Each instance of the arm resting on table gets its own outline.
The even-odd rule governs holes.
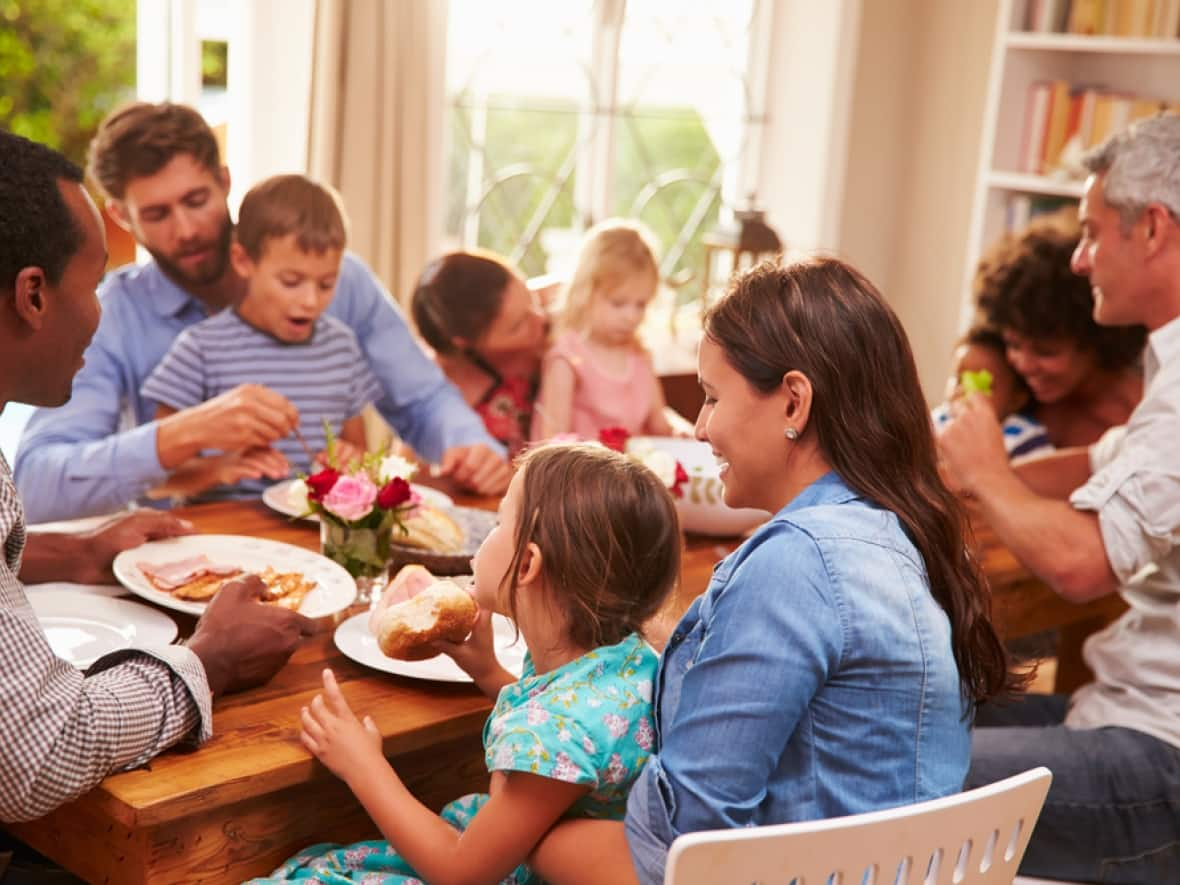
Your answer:
[[[86,675],[54,656],[36,620],[27,607],[11,606],[13,589],[0,589],[5,602],[0,614],[0,821],[33,820],[90,790],[111,772],[139,766],[166,748],[186,738],[206,739],[211,733],[210,700],[203,669],[191,652],[176,646],[151,654],[127,650],[106,656],[91,667]]]

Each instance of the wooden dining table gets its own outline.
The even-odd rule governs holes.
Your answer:
[[[435,810],[455,797],[487,788],[480,734],[491,703],[473,685],[421,681],[372,670],[345,657],[333,644],[333,628],[353,610],[324,620],[321,631],[301,645],[286,666],[265,686],[214,700],[214,737],[198,748],[173,748],[139,769],[110,776],[89,793],[37,821],[5,825],[14,835],[87,881],[98,883],[235,883],[267,873],[299,849],[320,841],[349,842],[379,835],[351,793],[303,747],[299,740],[299,711],[318,692],[324,667],[332,668],[353,710],[371,716],[382,734],[385,754],[412,791]],[[1025,571],[985,528],[979,528],[971,542],[991,582],[995,619],[1007,639],[1057,627],[1062,638],[1059,686],[1083,677],[1071,655],[1080,638],[1122,610],[1111,598],[1080,606],[1064,602]],[[283,517],[258,502],[223,502],[179,509],[202,532],[253,536],[318,549],[317,526]],[[691,601],[705,589],[715,563],[736,547],[737,540],[687,536],[679,585],[650,631],[657,647]],[[459,498],[461,505],[492,507],[494,500]],[[176,614],[182,633],[191,631],[193,619]]]

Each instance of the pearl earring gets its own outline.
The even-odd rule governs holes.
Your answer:
[[[784,437],[791,441],[797,441],[799,434],[795,427],[787,427],[784,431]]]

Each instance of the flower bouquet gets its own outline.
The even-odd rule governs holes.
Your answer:
[[[600,430],[598,442],[608,448],[624,454],[630,458],[643,464],[653,471],[676,498],[684,497],[683,487],[689,480],[689,476],[682,464],[669,453],[652,445],[634,445],[628,448],[629,432],[621,427],[609,427]]]
[[[296,482],[292,497],[307,496],[303,516],[318,515],[321,527],[321,550],[323,555],[342,565],[357,582],[359,603],[368,603],[380,593],[388,579],[392,533],[395,527],[404,531],[403,519],[420,503],[409,482],[417,465],[395,454],[370,452],[346,465],[338,464],[334,436],[328,432],[326,467]]]

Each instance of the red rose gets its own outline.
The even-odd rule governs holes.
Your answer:
[[[684,483],[688,482],[689,477],[685,469],[681,463],[676,461],[675,477],[670,490],[674,496],[678,498],[683,497],[684,492],[682,487]]]
[[[404,478],[396,477],[379,490],[377,497],[377,505],[384,510],[392,510],[410,500],[412,494],[410,485]]]
[[[618,426],[603,428],[599,433],[599,441],[609,449],[622,453],[625,451],[625,447],[630,434],[625,428]]]
[[[340,473],[336,469],[327,468],[307,477],[308,495],[309,500],[318,502],[332,489],[340,477]]]

